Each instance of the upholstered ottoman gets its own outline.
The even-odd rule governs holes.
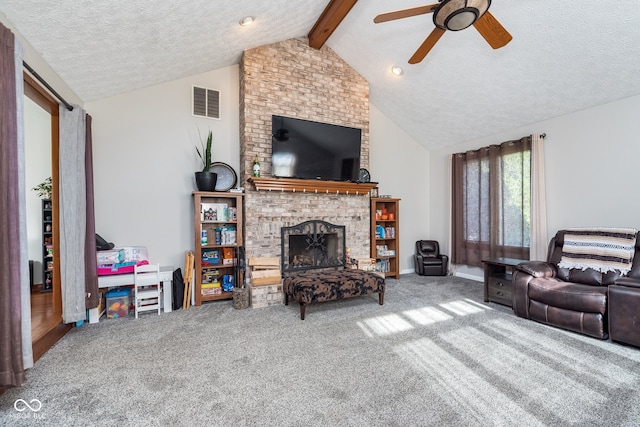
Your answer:
[[[377,293],[379,294],[379,305],[384,304],[385,279],[373,273],[352,269],[317,271],[308,271],[291,274],[284,279],[283,288],[286,306],[290,298],[300,303],[300,319],[305,320],[305,309],[307,305],[312,303],[343,299]]]

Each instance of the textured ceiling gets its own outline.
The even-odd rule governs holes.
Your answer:
[[[564,0],[492,1],[491,12],[513,36],[513,41],[502,49],[493,50],[473,28],[457,32],[446,32],[424,61],[414,66],[406,62],[434,27],[429,14],[375,25],[372,19],[379,13],[429,3],[416,0],[363,1],[357,3],[326,44],[370,82],[372,103],[427,149],[463,142],[612,101],[640,93],[640,10],[636,0],[604,1]],[[329,0],[246,0],[226,1],[196,0],[152,1],[96,0],[81,6],[77,0],[0,0],[0,10],[84,102],[89,102],[139,88],[204,72],[237,63],[245,49],[307,35]],[[247,28],[238,26],[238,20],[247,15],[257,16],[256,24]],[[401,64],[405,72],[400,78],[389,73],[392,64]]]

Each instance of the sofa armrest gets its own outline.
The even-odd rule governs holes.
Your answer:
[[[415,264],[415,270],[416,274],[420,275],[424,275],[424,273],[423,256],[419,254],[415,254],[414,256]]]
[[[555,277],[557,270],[553,265],[546,262],[540,261],[530,261],[519,264],[515,267],[517,270],[530,275],[537,278],[548,278]]]
[[[525,318],[529,318],[529,301],[528,290],[529,282],[535,278],[550,278],[556,276],[556,270],[554,266],[545,262],[539,261],[529,261],[517,265],[514,270],[512,278],[512,285],[513,295],[512,308],[517,316]]]
[[[633,288],[639,288],[640,290],[640,278],[619,277],[621,278],[616,279],[614,284],[616,285],[628,287]]]

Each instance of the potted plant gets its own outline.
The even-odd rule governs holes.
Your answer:
[[[217,180],[217,174],[210,171],[211,165],[212,131],[210,129],[209,131],[206,143],[200,138],[201,147],[200,148],[196,146],[197,153],[202,162],[203,167],[202,171],[195,172],[196,185],[199,191],[215,191]]]
[[[43,199],[50,200],[52,197],[52,178],[48,176],[43,182],[32,188],[32,191],[37,191],[37,196]]]

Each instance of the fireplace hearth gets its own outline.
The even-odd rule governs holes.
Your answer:
[[[293,226],[281,228],[281,260],[283,273],[313,269],[345,267],[345,226],[336,225],[320,220],[309,220]]]

